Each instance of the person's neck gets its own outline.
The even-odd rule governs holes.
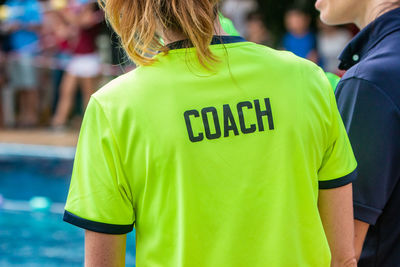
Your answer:
[[[360,15],[356,18],[354,22],[358,28],[362,30],[364,28],[373,21],[380,16],[390,11],[399,7],[398,5],[390,4],[393,2],[389,2],[380,0],[371,0],[364,6],[366,7],[360,10]]]
[[[166,45],[179,41],[189,39],[184,34],[171,31],[165,31],[163,32],[163,36],[164,44]],[[228,36],[230,35],[226,33],[218,21],[218,22],[215,23],[214,28],[214,35],[223,36]]]

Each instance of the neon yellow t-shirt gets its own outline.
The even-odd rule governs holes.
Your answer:
[[[198,66],[193,48],[172,50],[166,55],[158,55],[158,62],[151,66],[141,67],[116,79],[93,95],[86,112],[80,136],[64,220],[89,230],[113,234],[124,234],[136,228],[137,266],[179,267],[183,266],[254,267],[330,266],[330,252],[317,207],[319,189],[339,187],[352,182],[350,174],[357,165],[337,108],[333,91],[323,72],[314,64],[285,52],[281,52],[232,37],[223,37],[224,44],[211,45],[211,49],[221,60],[212,75]]]
[[[335,74],[330,72],[327,72],[325,73],[331,85],[334,90],[335,92],[336,90],[341,78]]]
[[[220,13],[219,14],[219,19],[221,26],[226,33],[232,36],[240,36],[239,32],[238,32],[233,23],[231,20],[225,17]]]

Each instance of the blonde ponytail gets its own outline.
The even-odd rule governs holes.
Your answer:
[[[168,52],[168,47],[163,44],[160,37],[157,33],[159,26],[170,31],[176,32],[185,36],[196,49],[199,62],[205,68],[210,69],[211,64],[217,62],[218,58],[212,53],[209,47],[214,31],[214,22],[218,15],[217,8],[218,0],[99,0],[100,6],[104,9],[107,19],[117,33],[120,37],[122,45],[131,59],[138,65],[151,65],[154,61],[153,56],[160,52]]]

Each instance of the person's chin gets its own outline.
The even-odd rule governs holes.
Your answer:
[[[344,24],[340,19],[335,19],[334,17],[330,16],[329,16],[328,12],[321,12],[320,15],[320,19],[324,24],[332,26]]]
[[[317,0],[315,4],[316,9],[320,12],[320,18],[322,22],[328,25],[333,25],[337,24],[337,22],[331,19],[329,15],[330,15],[327,9],[328,9],[325,4],[324,0]]]
[[[321,12],[323,5],[324,0],[317,0],[315,3],[315,8]]]
[[[335,23],[334,23],[327,18],[325,17],[323,13],[320,14],[320,19],[324,24],[329,25],[335,25]]]

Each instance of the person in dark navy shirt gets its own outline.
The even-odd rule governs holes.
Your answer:
[[[395,267],[400,265],[400,107],[400,1],[396,2],[385,0],[368,1],[364,0],[318,0],[316,4],[317,9],[321,11],[321,19],[328,24],[337,24],[354,23],[362,30],[344,50],[340,57],[340,68],[347,71],[338,86],[336,93],[337,102],[347,130],[359,165],[356,173],[357,179],[353,184],[355,227],[355,248],[359,261],[359,266]]]

